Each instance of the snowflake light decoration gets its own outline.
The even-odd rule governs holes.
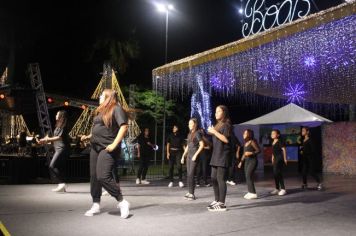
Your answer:
[[[288,98],[287,102],[290,103],[302,103],[300,102],[306,99],[302,96],[307,93],[304,91],[304,84],[300,84],[298,83],[293,86],[290,82],[289,85],[286,89],[286,92],[282,95],[288,96]]]
[[[222,69],[217,72],[217,73],[210,77],[210,84],[214,89],[219,90],[223,90],[228,91],[234,87],[236,80],[235,82],[234,74],[231,72],[225,69]]]
[[[257,65],[257,69],[255,70],[258,74],[259,77],[257,78],[260,80],[267,81],[271,80],[274,81],[280,76],[282,69],[282,67],[279,62],[276,58],[268,57],[270,58],[262,58],[258,61]]]
[[[325,49],[325,53],[323,55],[326,60],[326,64],[330,66],[335,70],[342,66],[354,65],[355,64],[356,56],[356,49],[353,37],[347,38],[349,37],[344,36],[340,38],[336,38],[331,41],[329,46]]]
[[[312,55],[307,55],[309,56],[305,56],[303,59],[303,64],[307,67],[314,67],[316,64],[316,60],[314,56]]]

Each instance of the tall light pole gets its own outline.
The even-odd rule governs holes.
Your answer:
[[[174,6],[171,4],[157,4],[157,8],[159,12],[165,13],[166,17],[165,18],[165,58],[164,63],[167,64],[168,56],[168,40],[169,12],[174,10]],[[163,105],[163,118],[162,147],[162,171],[163,169],[165,153],[165,148],[166,120],[166,103],[165,94],[163,93],[164,104]],[[157,123],[156,122],[156,127],[157,127]],[[156,88],[156,92],[157,94],[157,90]],[[157,137],[157,133],[156,131],[156,135]],[[156,159],[155,157],[155,161],[156,163]],[[156,129],[157,132],[157,128]]]

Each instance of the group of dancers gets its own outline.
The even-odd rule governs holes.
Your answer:
[[[244,199],[256,199],[257,195],[254,183],[254,175],[257,165],[257,156],[261,149],[254,137],[253,131],[249,129],[245,130],[243,134],[244,143],[241,159],[239,155],[241,146],[233,132],[228,110],[226,106],[218,105],[215,111],[216,124],[208,128],[207,133],[200,129],[197,118],[191,118],[188,123],[189,131],[186,145],[183,145],[182,139],[178,134],[178,126],[173,126],[173,133],[167,139],[167,158],[169,162],[169,187],[173,187],[173,174],[174,166],[178,165],[179,187],[184,187],[182,176],[182,165],[186,162],[188,191],[183,198],[189,200],[195,200],[195,177],[197,168],[202,162],[205,167],[207,162],[210,158],[211,174],[211,182],[214,192],[214,199],[208,206],[208,211],[226,211],[227,176],[231,167],[231,156],[234,156],[236,165],[241,169],[243,164],[248,191]],[[92,207],[85,212],[85,216],[93,216],[100,213],[100,202],[103,188],[113,197],[117,200],[122,219],[129,216],[130,203],[123,197],[118,178],[116,164],[120,154],[121,142],[124,138],[128,129],[128,113],[119,105],[116,91],[109,89],[105,89],[99,99],[99,106],[95,112],[91,134],[82,136],[81,141],[90,140],[91,145],[90,158],[90,191],[92,198]],[[53,143],[55,152],[49,166],[51,177],[59,185],[51,191],[59,192],[66,192],[66,186],[60,169],[69,153],[69,138],[67,126],[67,116],[65,111],[59,111],[56,116],[56,123],[53,136],[40,139],[40,143]],[[271,134],[273,151],[272,159],[275,183],[275,189],[271,194],[286,195],[286,191],[282,174],[283,166],[287,165],[286,148],[281,140],[279,130],[273,130]],[[137,176],[136,184],[150,184],[146,179],[146,175],[150,159],[150,153],[154,147],[150,138],[149,129],[144,129],[144,134],[138,139],[139,147],[138,156],[140,160],[140,165]],[[313,146],[310,140],[310,133],[308,127],[303,127],[302,132],[304,140],[301,152],[305,163],[303,169],[303,188],[307,188],[307,175],[310,171],[318,183],[318,190],[322,188],[319,176],[315,173],[312,164],[313,154]],[[208,186],[206,174],[202,181]],[[207,170],[200,168],[203,172]]]

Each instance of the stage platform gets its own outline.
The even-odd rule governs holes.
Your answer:
[[[356,235],[356,178],[329,175],[325,177],[325,191],[317,191],[313,188],[306,191],[301,191],[299,179],[290,176],[286,180],[288,195],[284,196],[272,196],[268,194],[273,188],[273,181],[269,178],[259,181],[256,185],[257,191],[260,198],[256,200],[246,200],[242,198],[246,191],[246,185],[229,186],[227,200],[228,212],[210,212],[205,208],[213,199],[213,189],[209,187],[200,187],[196,189],[197,201],[185,201],[183,197],[188,188],[167,187],[168,181],[153,181],[152,185],[146,186],[137,186],[131,181],[122,181],[122,189],[126,199],[131,203],[131,212],[129,219],[121,219],[114,199],[109,196],[102,197],[102,214],[92,217],[86,217],[82,214],[91,207],[91,200],[89,192],[89,183],[81,183],[69,184],[67,193],[61,194],[50,192],[54,185],[0,185],[0,220],[12,235],[26,236],[33,235],[37,236],[46,235],[140,235],[205,235],[289,235]],[[311,182],[309,187],[315,187],[315,183]]]

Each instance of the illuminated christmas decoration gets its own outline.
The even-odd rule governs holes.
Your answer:
[[[337,69],[342,66],[346,67],[347,66],[351,65],[355,65],[356,55],[356,47],[355,45],[356,33],[355,31],[351,33],[352,38],[347,38],[346,36],[342,36],[341,39],[332,39],[330,42],[329,46],[322,56],[324,56],[327,65],[334,69]]]
[[[201,127],[206,130],[210,125],[211,127],[211,119],[212,111],[211,113],[210,95],[206,90],[204,85],[203,83],[203,79],[201,75],[197,75],[197,83],[198,87],[195,93],[194,92],[191,98],[191,117],[197,118],[199,122],[200,127]]]
[[[268,57],[270,58],[262,58],[258,61],[257,68],[256,72],[257,72],[259,76],[259,80],[267,81],[268,80],[274,81],[281,75],[282,67],[279,62],[276,58]]]
[[[316,60],[314,56],[310,55],[308,56],[307,56],[303,58],[303,62],[306,67],[314,67],[316,64]]]
[[[304,85],[302,84],[296,84],[293,86],[292,84],[288,84],[290,85],[286,88],[286,92],[283,94],[286,96],[288,96],[288,98],[287,102],[292,103],[300,103],[304,100],[305,100],[304,96],[306,93],[304,90]]]
[[[225,70],[222,69],[210,77],[210,81],[209,81],[212,88],[219,91],[225,91],[229,92],[235,85],[235,81],[234,74],[230,71],[225,69]]]

